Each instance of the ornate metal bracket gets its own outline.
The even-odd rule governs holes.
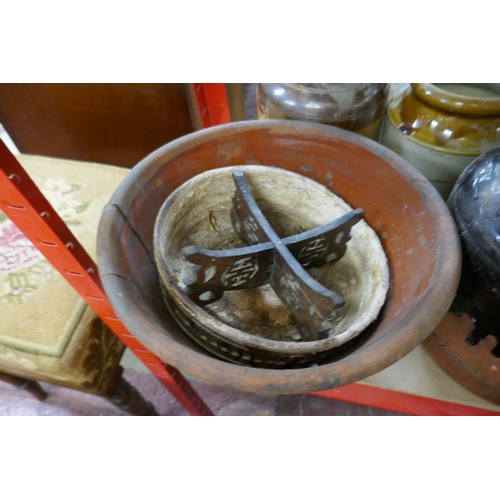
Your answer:
[[[341,296],[325,287],[312,278],[305,269],[338,261],[345,253],[352,226],[362,219],[364,213],[362,209],[354,210],[327,224],[284,239],[279,238],[258,206],[250,191],[243,172],[234,169],[233,176],[236,187],[231,214],[233,224],[241,239],[250,246],[228,250],[211,250],[190,246],[183,250],[185,257],[191,262],[197,265],[193,275],[184,281],[188,288],[188,294],[196,303],[204,305],[220,300],[224,291],[255,287],[270,283],[280,298],[290,311],[304,340],[315,340],[327,337],[333,328],[332,323],[338,309],[346,304]]]

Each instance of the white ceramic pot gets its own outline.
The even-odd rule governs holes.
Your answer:
[[[500,84],[413,84],[398,91],[390,99],[387,113],[381,134],[380,142],[407,160],[426,176],[443,197],[447,199],[455,183],[462,172],[476,157],[500,145]]]

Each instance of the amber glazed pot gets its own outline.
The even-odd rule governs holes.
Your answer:
[[[500,145],[500,84],[444,84],[414,83],[398,92],[390,99],[386,117],[381,134],[380,142],[406,159],[426,176],[441,194],[443,198],[447,199],[461,173],[476,157]]]
[[[404,160],[386,148],[360,135],[325,125],[283,120],[260,120],[213,127],[174,141],[154,152],[134,167],[116,191],[103,213],[98,231],[98,262],[104,288],[117,314],[137,339],[164,361],[189,374],[210,383],[246,391],[275,394],[312,392],[355,382],[386,368],[407,354],[428,336],[447,311],[454,297],[458,284],[461,262],[460,246],[456,227],[445,203],[424,177]],[[171,192],[196,175],[211,169],[246,164],[276,166],[311,178],[327,186],[353,207],[365,209],[365,221],[377,232],[389,262],[390,286],[386,302],[377,320],[360,335],[318,366],[305,368],[277,369],[245,367],[215,358],[192,341],[178,326],[164,305],[153,251],[153,232],[158,211]]]

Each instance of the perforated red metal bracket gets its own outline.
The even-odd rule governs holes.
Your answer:
[[[16,225],[34,245],[80,295],[102,320],[174,396],[191,415],[214,415],[179,370],[165,363],[138,342],[116,315],[102,287],[95,263],[75,237],[4,143],[0,139],[0,208]]]
[[[225,84],[195,83],[192,84],[202,122],[204,128],[221,124],[230,123],[231,119]]]

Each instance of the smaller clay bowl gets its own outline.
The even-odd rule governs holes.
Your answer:
[[[332,349],[354,338],[375,320],[384,302],[389,284],[389,275],[387,261],[380,241],[373,230],[362,220],[352,227],[346,253],[339,261],[310,270],[310,274],[325,287],[336,292],[346,299],[347,305],[338,312],[335,319],[335,330],[327,339],[303,342],[291,315],[270,285],[253,288],[225,292],[222,299],[212,304],[200,307],[187,296],[187,288],[183,281],[194,272],[195,265],[188,262],[181,251],[190,245],[215,250],[223,250],[245,246],[234,229],[230,218],[231,198],[235,188],[232,178],[233,168],[220,168],[198,175],[181,186],[171,194],[161,208],[156,222],[154,235],[155,258],[166,293],[165,300],[179,325],[193,340],[218,357],[239,364],[261,367],[287,368],[291,366],[307,366],[325,358]],[[324,186],[310,179],[286,170],[261,166],[238,166],[244,173],[253,194],[266,217],[280,237],[284,238],[321,226],[337,219],[353,209]]]

